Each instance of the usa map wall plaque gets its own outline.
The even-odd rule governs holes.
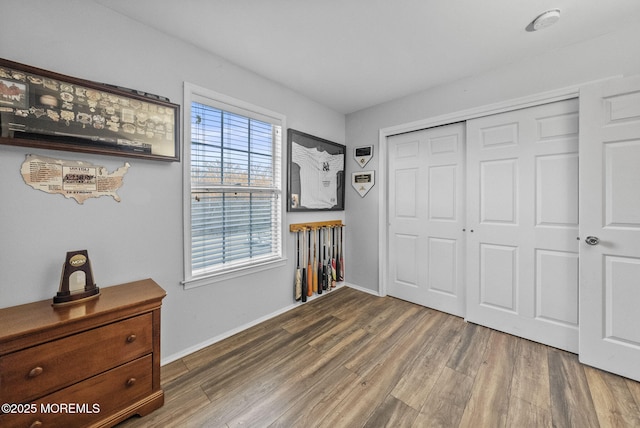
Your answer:
[[[92,164],[88,162],[78,161],[61,160],[28,154],[21,168],[21,174],[26,184],[37,190],[52,194],[60,194],[67,198],[76,200],[79,204],[83,204],[86,199],[107,196],[112,197],[115,201],[120,202],[120,198],[116,192],[122,186],[124,177],[130,166],[128,162],[111,173],[105,167]]]

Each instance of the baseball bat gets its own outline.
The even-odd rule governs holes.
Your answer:
[[[313,234],[313,288],[313,292],[318,292],[318,281],[317,262],[316,247],[317,245],[316,234],[317,236],[316,229],[313,229],[311,233]]]
[[[343,234],[343,227],[345,226],[341,226],[340,229],[340,260],[339,279],[340,281],[344,281],[344,273],[345,267],[344,261]]]
[[[326,262],[324,276],[324,289],[327,290],[329,289],[329,276],[331,273],[331,253],[329,253],[329,236],[327,233],[327,228],[325,227],[323,231],[325,239],[324,246],[327,251],[327,257],[325,261]]]
[[[331,260],[332,256],[331,251],[332,250],[331,243],[331,235],[330,228],[326,230],[327,240],[327,289],[331,290],[332,274],[332,269]]]
[[[335,228],[332,228],[332,251],[331,272],[331,287],[334,288],[336,287],[336,264],[335,243]]]
[[[308,246],[307,244],[308,249],[307,270],[307,296],[310,297],[313,295],[313,275],[311,263],[311,228],[308,231]]]
[[[336,254],[336,281],[340,281],[342,280],[340,276],[341,266],[341,245],[340,236],[337,230],[336,233],[336,245],[337,249]],[[341,226],[336,226],[341,229]]]
[[[322,295],[322,262],[320,259],[320,253],[321,237],[322,237],[321,233],[322,229],[318,228],[316,232],[318,236],[317,244],[318,260],[318,265],[314,268],[316,276],[315,278],[317,281],[317,293]],[[314,249],[314,261],[315,259],[315,247]]]
[[[300,265],[300,233],[301,232],[297,231],[297,266],[295,276],[295,300],[298,301],[301,299],[302,291],[302,281]]]
[[[326,259],[327,261],[326,252],[326,228],[322,228],[322,244],[323,248],[322,269],[322,286],[323,290],[327,290],[327,268]]]
[[[303,230],[303,247],[302,251],[303,255],[302,281],[301,294],[301,298],[302,302],[306,302],[307,300],[307,294],[308,290],[307,277],[305,266],[304,257],[304,242],[306,233],[304,229]]]

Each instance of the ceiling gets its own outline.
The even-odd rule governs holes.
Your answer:
[[[224,58],[233,63],[279,83],[339,112],[346,114],[413,93],[475,75],[530,57],[603,35],[629,25],[640,25],[640,0],[486,0],[134,0],[94,0],[106,7]],[[536,33],[525,30],[534,18],[543,12],[555,8],[561,9],[560,22]]]

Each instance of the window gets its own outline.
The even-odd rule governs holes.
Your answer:
[[[218,94],[185,84],[185,140],[190,148],[185,147],[185,180],[189,182],[188,191],[189,201],[185,205],[185,262],[186,270],[185,287],[195,285],[203,279],[208,282],[214,277],[224,278],[267,268],[282,260],[282,181],[281,174],[282,130],[284,118],[279,115]]]

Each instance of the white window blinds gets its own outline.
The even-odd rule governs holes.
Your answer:
[[[190,102],[190,131],[191,147],[190,160],[191,174],[190,231],[191,243],[190,248],[191,276],[194,277],[237,270],[282,258],[281,241],[281,143],[282,127],[278,120],[257,113],[215,103],[199,100]]]

